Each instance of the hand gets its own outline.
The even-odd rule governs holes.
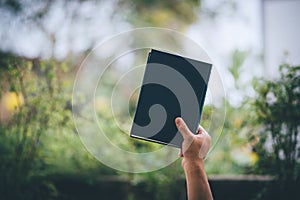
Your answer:
[[[182,165],[184,162],[189,161],[203,160],[207,154],[210,147],[211,142],[211,138],[207,132],[200,125],[196,132],[196,135],[191,132],[182,118],[179,117],[174,120],[179,131],[182,135],[184,139],[181,150],[179,154],[179,156],[184,158]]]
[[[204,166],[204,159],[208,152],[211,143],[211,139],[207,132],[200,126],[199,127],[194,135],[189,129],[183,120],[183,119],[178,117],[174,120],[179,131],[182,135],[184,140],[183,141],[181,151],[179,156],[183,157],[182,164],[186,177],[187,188],[188,192],[188,200],[212,200],[213,198],[210,188],[208,180],[206,174]]]

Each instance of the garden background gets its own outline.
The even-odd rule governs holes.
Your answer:
[[[300,15],[295,12],[300,5],[299,1],[213,1],[181,0],[169,1],[119,0],[107,1],[75,0],[71,1],[3,0],[0,4],[0,83],[0,199],[186,199],[186,192],[184,176],[179,159],[166,167],[149,173],[126,173],[108,167],[97,160],[87,150],[81,141],[75,126],[72,115],[72,98],[73,86],[78,70],[86,57],[96,45],[114,35],[127,30],[144,27],[158,27],[172,29],[180,32],[202,45],[214,62],[220,74],[225,91],[225,95],[218,97],[217,103],[210,102],[208,94],[201,121],[202,126],[210,131],[214,145],[206,161],[206,169],[215,199],[285,199],[287,195],[293,197],[298,196],[297,186],[300,182],[299,126],[300,118],[300,90],[299,29],[295,20]],[[109,109],[109,99],[100,96],[97,100],[97,115],[104,125],[106,132],[112,133],[110,138],[115,144],[134,152],[145,152],[158,150],[161,145],[130,139],[115,123]],[[122,70],[117,61],[105,75],[105,91],[112,91]],[[123,105],[118,117],[123,122],[122,126],[130,126],[130,121],[122,111],[128,109],[132,117],[138,97],[133,95],[130,99],[130,105]],[[142,61],[145,53],[127,60],[133,66]],[[211,127],[211,118],[212,114],[223,123]],[[127,159],[114,154],[112,159],[122,162]],[[124,91],[126,96],[126,86],[120,86],[120,91]],[[282,15],[276,14],[279,6]],[[134,80],[139,82],[141,74]]]

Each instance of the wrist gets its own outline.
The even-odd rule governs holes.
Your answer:
[[[185,171],[192,171],[202,169],[204,170],[204,159],[202,158],[192,158],[194,159],[188,158],[184,158],[182,161],[182,167],[184,170]]]

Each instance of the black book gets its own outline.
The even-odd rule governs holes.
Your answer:
[[[203,62],[189,58],[152,49],[149,53],[143,80],[136,110],[130,135],[132,137],[180,148],[183,140],[181,135],[176,128],[175,121],[175,117],[182,117],[192,132],[195,133],[199,125],[207,88],[212,66],[212,64]]]

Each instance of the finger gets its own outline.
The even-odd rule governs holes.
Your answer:
[[[197,130],[196,133],[197,134],[208,134],[206,130],[200,125],[199,125]]]
[[[196,134],[201,134],[201,130],[200,125],[199,125],[196,131]]]
[[[179,117],[178,116],[175,120],[176,125],[179,131],[183,137],[183,138],[187,138],[193,136],[193,135],[189,129],[186,124],[183,120],[183,119]]]
[[[183,157],[182,149],[180,149],[178,155],[179,157]]]

